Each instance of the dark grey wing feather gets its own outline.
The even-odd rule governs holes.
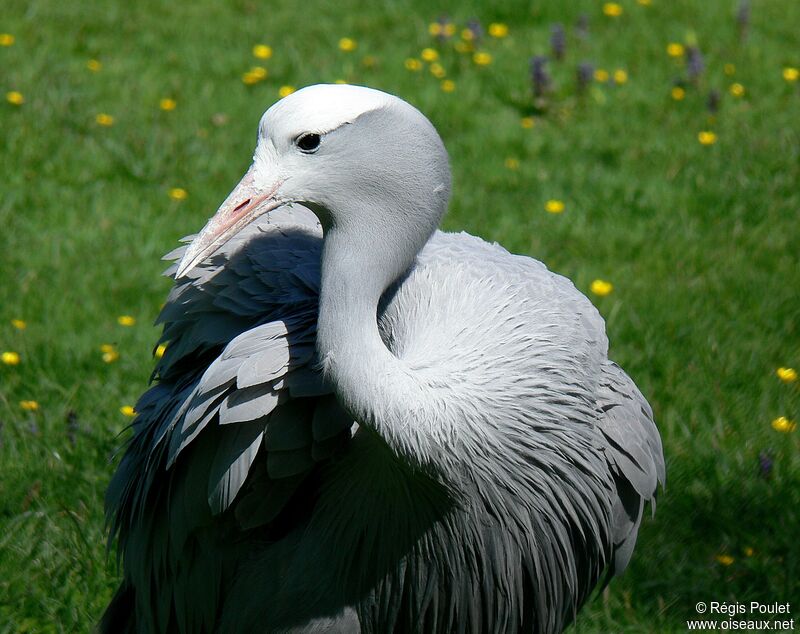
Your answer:
[[[165,326],[160,342],[168,344],[153,373],[158,382],[138,400],[131,441],[106,494],[107,513],[125,563],[126,582],[114,610],[130,605],[141,628],[161,631],[212,630],[219,615],[221,589],[230,581],[237,563],[248,559],[247,544],[231,537],[261,526],[266,532],[284,513],[316,464],[346,442],[352,422],[320,397],[330,392],[314,366],[314,344],[319,284],[320,228],[312,213],[300,207],[284,207],[246,228],[175,285],[157,321]],[[313,430],[318,401],[337,417],[323,446],[315,440]],[[168,259],[180,259],[185,246],[169,254]]]
[[[610,570],[611,574],[619,574],[625,569],[633,551],[645,503],[649,502],[654,505],[658,485],[664,485],[666,475],[661,439],[654,422],[652,410],[646,400],[633,382],[618,365],[609,361],[604,365],[598,392],[599,428],[605,441],[604,450],[617,486],[618,499],[615,504],[613,521],[614,561]]]
[[[284,378],[284,384],[293,398],[310,397],[322,396],[330,393],[330,389],[322,380],[321,375],[316,371],[307,366],[304,368],[299,368],[287,374]]]
[[[308,399],[296,399],[277,409],[270,418],[270,421],[265,438],[265,448],[269,451],[290,451],[310,447],[312,442],[312,434],[311,425],[296,425],[295,420],[313,420],[313,413],[315,404]]]
[[[234,508],[235,517],[242,530],[247,530],[268,524],[274,520],[285,507],[303,481],[304,476],[288,477],[277,479],[269,479],[265,470],[261,464],[254,468],[253,479],[260,486],[253,486],[250,491],[243,492]]]
[[[240,490],[260,449],[267,421],[267,417],[234,425],[222,435],[210,472],[208,482],[208,502],[213,514],[220,514],[230,507]]]
[[[265,390],[263,386],[258,385],[253,387],[242,388],[231,392],[221,404],[219,411],[219,421],[220,425],[245,422],[254,420],[265,413],[272,411],[280,401],[281,391]]]
[[[330,395],[319,399],[314,414],[312,426],[312,432],[314,441],[320,443],[330,439],[339,435],[352,425],[352,419],[341,408],[338,402],[334,396]]]

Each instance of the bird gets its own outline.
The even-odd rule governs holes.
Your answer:
[[[666,479],[663,448],[650,405],[627,374],[609,358],[604,321],[592,303],[566,278],[549,271],[543,263],[468,234],[443,232],[438,228],[450,202],[451,174],[448,153],[433,124],[415,107],[396,96],[366,86],[310,85],[274,103],[261,118],[252,165],[202,230],[166,257],[174,284],[159,317],[163,355],[156,362],[151,387],[139,398],[128,441],[105,495],[110,545],[115,542],[123,579],[99,623],[99,632],[450,633],[560,632],[571,623],[586,600],[627,567],[645,509]]]

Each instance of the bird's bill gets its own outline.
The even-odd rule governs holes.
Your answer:
[[[277,207],[282,204],[274,198],[280,183],[279,182],[267,192],[255,186],[254,170],[252,166],[225,200],[214,215],[190,244],[179,264],[175,276],[176,280],[185,275],[214,252],[249,223],[259,216]]]

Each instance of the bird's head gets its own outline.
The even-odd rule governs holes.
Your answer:
[[[179,265],[176,277],[183,275],[207,257],[250,222],[281,205],[295,203],[306,205],[317,214],[325,231],[338,230],[360,238],[361,248],[384,248],[390,238],[400,250],[418,250],[436,228],[446,209],[450,190],[450,174],[446,150],[433,125],[415,108],[401,99],[377,90],[349,85],[315,85],[300,90],[279,101],[266,111],[259,124],[257,144],[251,167],[189,247]]]

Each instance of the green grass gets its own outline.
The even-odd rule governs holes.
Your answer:
[[[101,498],[127,421],[118,410],[146,388],[157,331],[150,325],[168,289],[159,257],[201,226],[248,166],[259,116],[277,97],[278,88],[343,79],[388,90],[416,104],[437,125],[451,154],[455,194],[444,227],[473,233],[542,260],[586,292],[595,277],[614,283],[611,295],[592,298],[607,320],[613,355],[634,378],[652,403],[665,443],[669,478],[654,520],[645,520],[631,568],[580,614],[576,632],[683,631],[697,601],[795,601],[800,600],[800,432],[780,434],[769,425],[778,415],[800,420],[799,383],[783,384],[774,376],[777,366],[800,366],[800,217],[800,84],[783,80],[782,68],[800,65],[800,4],[791,0],[753,1],[751,26],[743,43],[736,34],[736,1],[701,2],[654,0],[649,7],[627,0],[618,19],[602,15],[602,2],[507,2],[493,11],[483,4],[399,0],[368,9],[356,2],[261,3],[250,1],[64,3],[53,0],[9,0],[3,6],[0,29],[17,37],[13,46],[0,48],[0,92],[21,91],[25,104],[0,103],[0,281],[0,349],[20,352],[22,363],[0,369],[0,632],[86,632],[98,617],[119,578],[114,559],[106,556]],[[510,24],[509,38],[484,42],[493,63],[481,68],[447,42],[438,48],[456,92],[446,94],[428,70],[408,72],[403,61],[435,43],[426,25],[445,11],[462,27],[470,17]],[[532,129],[521,128],[520,117],[531,113],[528,58],[548,53],[550,26],[557,21],[568,27],[567,59],[548,65],[555,84]],[[704,54],[706,71],[680,102],[670,98],[670,87],[686,72],[682,61],[667,57],[666,43],[695,38]],[[583,59],[610,71],[623,67],[630,76],[625,85],[595,82],[582,98],[575,93],[575,66]],[[239,77],[255,62],[250,48],[261,41],[274,47],[267,80],[247,87]],[[590,36],[579,41],[571,28],[584,11],[590,18]],[[99,345],[114,343],[122,356],[113,364],[102,362]],[[774,462],[770,477],[759,476],[759,455],[766,451]],[[543,204],[552,197],[566,202],[564,214],[547,214]],[[355,37],[359,48],[347,54],[336,47],[340,36]],[[712,121],[706,103],[712,88],[723,97]],[[702,147],[696,138],[700,130],[715,130],[718,143]],[[171,187],[185,187],[189,198],[178,203],[167,196]],[[734,99],[727,90],[733,80],[746,86],[746,96]],[[132,329],[116,324],[121,313],[138,318]],[[112,127],[97,126],[96,113],[113,114]],[[161,97],[177,99],[174,112],[159,110]],[[37,400],[38,412],[23,412],[19,400]],[[85,68],[90,57],[103,62],[99,73]],[[24,332],[11,327],[14,317],[28,321]],[[727,567],[715,558],[723,553],[735,558]],[[505,167],[506,158],[518,159],[518,170]],[[736,65],[733,77],[723,73],[725,63]]]

